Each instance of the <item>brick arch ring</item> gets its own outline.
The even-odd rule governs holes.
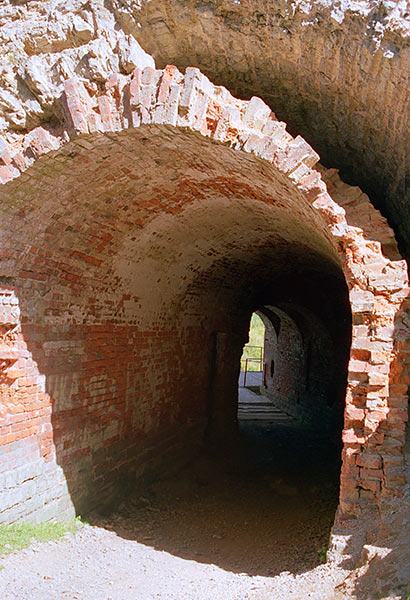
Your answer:
[[[405,423],[407,419],[408,347],[409,324],[406,319],[408,288],[407,268],[404,260],[391,260],[383,255],[381,242],[369,237],[373,224],[377,225],[381,241],[394,241],[394,236],[388,225],[360,190],[341,183],[337,176],[320,167],[318,155],[301,136],[293,138],[267,105],[255,96],[249,101],[236,100],[225,88],[214,86],[197,68],[188,68],[183,76],[175,66],[167,66],[163,71],[148,67],[136,70],[130,75],[114,74],[106,81],[103,89],[98,90],[95,84],[74,79],[66,80],[59,108],[60,122],[52,126],[38,127],[25,134],[5,134],[0,139],[0,181],[3,185],[16,178],[44,154],[58,149],[70,141],[84,142],[94,134],[106,134],[150,124],[166,125],[200,132],[204,136],[257,156],[269,162],[291,182],[321,216],[333,237],[348,287],[353,321],[353,330],[344,418],[340,503],[342,515],[356,514],[369,500],[378,505],[385,497],[401,496],[404,483],[403,454]],[[356,212],[359,204],[364,226],[357,226]],[[331,194],[333,186],[336,191],[340,201],[336,202]],[[2,255],[7,257],[7,248],[1,248]]]

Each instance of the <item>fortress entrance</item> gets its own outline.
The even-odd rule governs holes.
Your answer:
[[[386,448],[402,452],[406,417],[405,317],[401,307],[407,293],[405,263],[384,258],[379,241],[367,239],[363,229],[349,224],[347,212],[356,206],[356,192],[328,173],[329,189],[334,189],[340,205],[330,195],[315,165],[319,158],[300,136],[294,139],[258,97],[244,103],[209,82],[197,69],[188,69],[185,77],[172,66],[160,72],[148,67],[122,79],[113,75],[104,94],[91,96],[82,82],[65,81],[62,128],[37,128],[4,146],[1,188],[3,269],[1,295],[4,342],[1,351],[4,430],[0,464],[6,486],[9,472],[25,462],[1,512],[2,521],[12,521],[29,513],[41,519],[109,509],[145,480],[166,477],[198,455],[203,448],[231,448],[237,438],[238,384],[240,361],[252,313],[258,311],[270,335],[264,345],[264,379],[261,392],[295,420],[333,432],[335,444],[344,443],[339,506],[344,515],[356,514],[360,507],[401,492],[403,474],[384,459]],[[360,214],[353,209],[354,223],[378,218],[359,190]],[[384,241],[390,234],[386,223],[380,222]]]

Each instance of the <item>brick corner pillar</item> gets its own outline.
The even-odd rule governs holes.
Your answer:
[[[345,410],[345,424],[342,436],[344,445],[342,456],[343,462],[341,474],[340,516],[357,516],[363,509],[379,507],[384,500],[393,497],[402,497],[405,482],[403,450],[408,409],[407,389],[410,380],[408,371],[409,357],[409,328],[407,306],[409,302],[407,298],[408,288],[391,282],[388,287],[381,276],[378,280],[378,288],[364,290],[355,285],[351,290],[350,295],[353,319],[353,336],[351,354],[348,370],[348,383]],[[404,270],[404,261],[396,261],[396,273]]]

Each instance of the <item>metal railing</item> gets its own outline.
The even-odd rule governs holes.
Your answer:
[[[263,347],[259,346],[247,345],[245,345],[244,349],[245,351],[245,348],[252,348],[260,350],[259,354],[259,358],[252,357],[244,358],[246,359],[241,359],[241,362],[245,362],[243,387],[247,386],[246,385],[246,381],[248,370],[248,364],[251,363],[259,363],[261,367],[258,371],[248,371],[251,372],[262,372],[263,370]]]

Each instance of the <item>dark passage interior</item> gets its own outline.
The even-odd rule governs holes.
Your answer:
[[[315,523],[301,563],[296,552],[292,570],[317,561],[317,544],[325,545],[337,504],[341,427],[351,330],[351,319],[347,287],[333,239],[321,216],[283,174],[260,159],[189,133],[158,126],[97,137],[96,145],[67,144],[63,150],[37,161],[27,178],[23,173],[18,188],[7,188],[19,214],[8,217],[21,227],[20,214],[25,214],[24,229],[14,250],[22,268],[12,281],[21,314],[23,340],[32,357],[32,371],[41,374],[50,407],[52,427],[39,438],[43,455],[56,461],[64,475],[70,499],[77,514],[113,513],[123,497],[128,521],[112,518],[112,526],[173,551],[252,573],[284,568],[280,551],[276,567],[262,561],[263,552],[286,543],[302,544],[295,531],[305,532],[304,521]],[[266,326],[264,397],[292,417],[287,423],[239,424],[237,420],[240,360],[252,313],[257,310]],[[48,171],[53,171],[55,193],[44,198],[43,181]],[[251,538],[259,541],[251,562],[241,550]],[[92,162],[94,183],[90,189],[87,168]],[[232,544],[241,540],[235,554]],[[284,509],[290,520],[285,527]]]
[[[92,523],[112,529],[121,536],[196,562],[215,565],[233,573],[270,577],[286,571],[296,574],[312,569],[323,561],[338,502],[340,467],[340,413],[335,405],[333,345],[323,326],[301,332],[283,310],[264,306],[253,314],[253,324],[257,318],[263,327],[251,335],[241,359],[238,404],[238,428],[235,436],[227,436],[224,441],[205,438],[198,456],[177,474],[150,483],[124,499],[116,511],[108,516],[92,515]],[[299,320],[300,325],[315,321],[309,312],[310,320]],[[261,333],[264,339],[264,352],[260,353]],[[244,379],[246,358],[249,371]],[[318,355],[323,352],[323,363]]]
[[[240,425],[238,440],[217,451],[206,447],[197,459],[174,476],[166,477],[142,487],[125,499],[110,515],[93,514],[89,517],[90,523],[111,529],[121,536],[189,560],[218,566],[230,572],[270,577],[287,570],[295,574],[307,571],[323,561],[338,502],[340,455],[340,446],[325,432],[314,431],[305,425],[295,422],[270,424],[245,422]]]

